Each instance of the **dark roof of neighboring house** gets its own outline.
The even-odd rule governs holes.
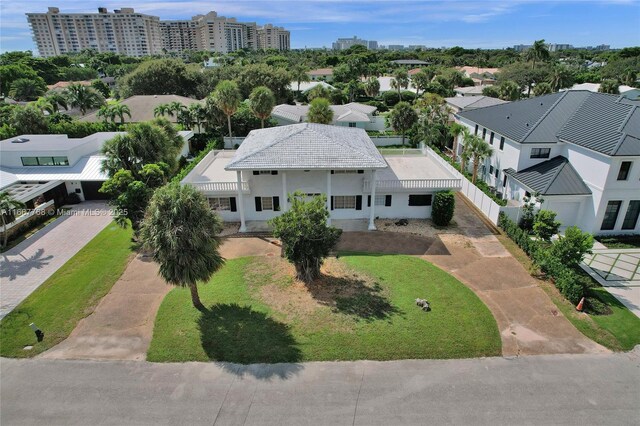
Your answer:
[[[508,102],[500,99],[482,95],[483,96],[463,96],[449,97],[445,98],[446,103],[447,103],[463,110],[468,110],[507,103]]]
[[[544,195],[588,195],[592,192],[566,158],[562,156],[558,156],[518,172],[510,168],[505,170],[507,174],[535,192]]]
[[[629,100],[619,96],[585,91],[566,91],[500,105],[476,109],[459,113],[461,117],[468,119],[520,143],[555,143],[560,140],[575,144],[608,155],[616,156],[629,155],[640,155],[640,102]]]
[[[396,64],[403,65],[429,65],[430,63],[425,61],[414,59],[401,59],[399,60],[392,60],[391,62]]]
[[[131,117],[125,120],[129,122],[142,122],[155,119],[154,112],[155,107],[161,104],[165,104],[177,101],[188,107],[192,104],[197,103],[203,104],[203,101],[177,95],[137,95],[121,100],[120,103],[129,107],[131,113]],[[80,121],[95,122],[99,122],[103,120],[102,118],[97,116],[97,111],[79,118]],[[176,116],[165,116],[165,118],[171,122],[177,122]]]

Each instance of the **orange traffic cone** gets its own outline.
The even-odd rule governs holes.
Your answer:
[[[578,304],[576,308],[577,311],[583,311],[583,307],[585,299],[585,297],[582,297]]]

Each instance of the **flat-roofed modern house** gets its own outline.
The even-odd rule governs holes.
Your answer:
[[[448,189],[460,190],[462,182],[433,159],[427,151],[413,150],[411,154],[383,156],[363,129],[307,123],[251,131],[237,151],[211,151],[181,182],[193,185],[208,197],[211,207],[219,212],[224,221],[240,223],[240,232],[265,229],[267,221],[288,209],[288,194],[299,191],[309,196],[325,194],[330,217],[338,225],[344,221],[359,221],[365,229],[375,229],[374,218],[430,218],[433,195],[436,191]]]
[[[84,138],[70,138],[66,135],[51,134],[43,135],[25,135],[0,141],[0,192],[7,192],[19,201],[26,203],[28,207],[33,207],[33,202],[42,196],[45,201],[53,200],[56,206],[63,205],[69,193],[77,193],[81,200],[89,200],[104,199],[104,194],[97,192],[107,178],[101,168],[104,157],[101,152],[104,143],[118,134],[125,134],[125,132],[98,132]],[[188,140],[194,133],[185,131],[178,133],[185,139],[181,155],[188,155]]]
[[[377,107],[353,102],[343,105],[330,105],[333,112],[333,125],[338,126],[356,127],[361,129],[379,131],[385,129],[386,125],[383,117],[376,116]],[[272,114],[279,126],[300,123],[306,121],[309,108],[309,105],[297,105],[281,104],[274,107]]]
[[[481,167],[480,176],[506,199],[520,201],[527,195],[538,193],[544,197],[542,208],[553,210],[564,226],[575,225],[586,231],[596,234],[631,234],[640,232],[640,104],[622,96],[571,90],[504,104],[460,112],[456,118],[472,132],[486,141],[494,148],[494,153]],[[464,142],[460,141],[460,151]]]

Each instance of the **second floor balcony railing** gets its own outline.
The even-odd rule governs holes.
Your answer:
[[[233,194],[237,193],[237,182],[190,182],[190,184],[197,188],[200,191],[206,193],[218,193]],[[242,192],[246,194],[250,193],[250,189],[249,182],[245,181],[241,183],[242,185]]]
[[[430,189],[459,189],[462,187],[462,183],[461,179],[453,178],[445,178],[443,179],[413,179],[391,180],[376,180],[376,190],[388,190],[403,191]],[[371,192],[371,180],[364,180],[363,189],[364,192]]]

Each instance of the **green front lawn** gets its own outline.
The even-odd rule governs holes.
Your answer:
[[[415,257],[405,256],[347,254],[337,259],[329,259],[320,282],[307,286],[293,279],[290,265],[279,258],[246,258],[231,260],[206,284],[200,286],[201,299],[208,309],[204,314],[192,307],[188,290],[178,288],[171,291],[162,303],[156,319],[153,338],[147,356],[148,361],[225,361],[241,363],[371,359],[375,360],[437,358],[458,358],[501,355],[501,341],[496,323],[488,308],[465,286],[450,275],[429,263]],[[432,312],[423,312],[415,303],[416,297],[425,298],[431,303]]]
[[[131,257],[131,231],[123,229],[112,223],[100,233],[57,271],[0,322],[0,355],[6,357],[32,357],[54,346],[66,338],[81,319],[91,314],[103,296],[107,294],[113,285],[124,271]],[[45,334],[43,342],[37,342],[34,332],[28,327],[33,321]],[[33,346],[32,350],[25,350],[24,346]]]

